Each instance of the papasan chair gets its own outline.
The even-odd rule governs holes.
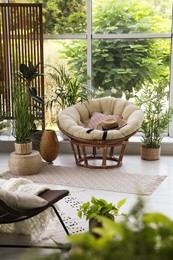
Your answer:
[[[129,138],[136,133],[142,124],[144,113],[141,108],[130,102],[121,98],[107,97],[92,99],[83,103],[78,103],[63,110],[58,117],[58,128],[69,138],[77,165],[89,168],[104,168],[102,169],[117,167],[121,166],[125,149]]]

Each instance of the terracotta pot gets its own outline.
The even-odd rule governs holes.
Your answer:
[[[51,163],[55,160],[59,152],[59,144],[57,136],[55,131],[53,130],[45,130],[42,135],[40,143],[40,153],[42,157],[46,162]]]
[[[30,154],[32,151],[32,142],[22,143],[15,143],[17,142],[14,143],[15,149],[16,154],[25,155]]]
[[[151,148],[143,147],[142,145],[141,150],[141,158],[144,160],[152,161],[155,160],[159,160],[160,158],[161,150],[160,146],[159,148]]]

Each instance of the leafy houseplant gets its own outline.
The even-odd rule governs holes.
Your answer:
[[[77,102],[81,102],[81,103],[88,100],[91,94],[91,90],[90,92],[86,84],[86,79],[82,76],[78,75],[74,75],[66,70],[64,66],[60,65],[61,66],[57,67],[50,65],[46,65],[47,72],[46,73],[49,79],[49,85],[51,86],[50,95],[49,93],[50,98],[47,100],[46,104],[48,108],[50,108],[51,111],[54,106],[58,110],[57,114],[61,112],[64,109],[77,103]],[[60,130],[59,132],[60,136],[64,139],[70,139],[64,135]]]
[[[160,147],[163,136],[162,135],[169,125],[171,118],[173,114],[173,108],[171,107],[167,108],[168,98],[168,92],[166,88],[165,80],[160,80],[160,81],[150,84],[145,88],[143,88],[142,92],[136,96],[137,103],[144,109],[144,120],[141,127],[141,130],[143,134],[142,139],[142,150],[141,148],[142,153],[141,155],[142,159],[150,160],[154,160],[159,159],[160,153]],[[148,154],[149,151],[149,156]]]
[[[160,213],[146,213],[143,200],[140,197],[137,202],[127,215],[120,221],[114,222],[102,216],[100,218],[102,222],[102,227],[95,230],[100,236],[98,240],[89,233],[85,233],[73,235],[69,238],[72,244],[72,253],[69,257],[70,260],[77,259],[83,259],[87,260],[92,259],[102,260],[111,259],[117,259],[122,260],[135,259],[142,260],[146,259],[155,260],[167,260],[171,259],[173,252],[172,242],[173,234],[173,221],[166,216]]]
[[[64,66],[55,67],[50,65],[46,65],[47,70],[47,74],[50,78],[52,80],[53,92],[51,96],[50,100],[48,100],[49,105],[51,106],[55,103],[59,103],[58,104],[62,110],[63,109],[79,102],[87,101],[91,93],[88,89],[85,83],[87,81],[83,77],[70,74],[71,73],[67,72]]]
[[[168,260],[172,259],[173,251],[172,243],[173,233],[173,221],[165,215],[158,212],[146,213],[144,202],[139,196],[137,201],[133,207],[125,217],[123,217],[121,221],[115,222],[101,215],[99,218],[102,223],[102,227],[95,228],[95,232],[101,236],[97,239],[88,232],[77,234],[69,236],[69,240],[72,248],[69,255],[67,253],[65,259],[70,260],[83,259],[88,260],[92,259],[97,260],[112,260],[116,259],[121,260],[164,260]],[[63,253],[56,253],[52,255],[41,259],[63,259]]]
[[[33,65],[31,61],[30,61],[28,66],[25,64],[20,64],[20,71],[17,73],[19,77],[26,81],[26,85],[28,88],[30,94],[33,99],[37,102],[41,104],[44,104],[44,102],[43,98],[38,96],[37,93],[37,91],[35,87],[31,86],[31,82],[37,77],[45,75],[43,73],[39,73],[38,68],[39,68],[39,64],[35,66]]]
[[[125,203],[126,199],[124,199],[120,200],[117,204],[109,203],[106,200],[102,199],[97,199],[93,196],[92,195],[91,202],[89,201],[80,206],[78,213],[79,218],[86,217],[86,220],[89,220],[89,231],[95,235],[94,231],[93,233],[93,228],[96,226],[100,226],[100,222],[98,220],[98,216],[103,216],[110,219],[114,221],[114,217],[118,215],[120,207]]]
[[[33,65],[31,61],[30,61],[28,66],[25,64],[20,64],[20,70],[17,74],[26,84],[28,91],[34,102],[32,106],[33,111],[35,110],[37,115],[39,116],[43,114],[42,113],[44,103],[44,99],[41,97],[37,95],[37,90],[33,85],[32,87],[32,82],[36,77],[43,76],[43,73],[39,73],[38,68],[39,70],[39,64],[35,66]],[[36,126],[34,122],[35,117],[33,113],[32,120],[32,130],[34,131],[36,130]],[[31,107],[30,108],[31,110]]]
[[[23,86],[25,85],[29,94],[32,99],[29,104],[28,108],[32,111],[30,115],[31,130],[32,134],[33,147],[35,150],[39,150],[39,146],[43,131],[38,131],[35,122],[36,117],[38,119],[42,117],[43,113],[44,105],[44,100],[42,97],[38,96],[36,87],[34,87],[32,82],[38,77],[43,76],[44,74],[39,72],[39,64],[38,64],[35,66],[33,65],[31,61],[30,61],[28,66],[25,64],[20,64],[20,71],[16,73],[23,82]]]
[[[80,210],[78,212],[78,216],[81,218],[85,216],[86,218],[86,220],[88,220],[92,218],[96,218],[98,216],[104,216],[114,220],[114,216],[117,216],[119,211],[119,208],[125,203],[126,199],[123,199],[116,204],[118,205],[112,203],[108,203],[106,200],[102,199],[97,199],[93,196],[92,195],[91,202],[89,201],[80,206]]]

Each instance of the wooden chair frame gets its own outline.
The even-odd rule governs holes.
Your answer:
[[[111,168],[120,167],[122,164],[122,162],[126,146],[130,137],[134,135],[136,131],[130,135],[120,139],[106,140],[94,140],[78,139],[71,135],[67,134],[62,128],[61,130],[65,135],[69,137],[71,145],[75,159],[76,164],[83,167],[97,169],[95,168],[102,169],[107,169]],[[119,153],[116,148],[120,148],[120,149]],[[98,165],[97,163],[98,161],[102,162]],[[117,152],[118,154],[115,153]]]

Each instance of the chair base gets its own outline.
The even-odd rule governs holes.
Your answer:
[[[72,139],[70,141],[74,155],[75,159],[77,165],[83,167],[90,168],[107,169],[112,168],[119,167],[122,165],[122,161],[124,154],[125,149],[129,139],[125,139],[117,141],[101,141],[83,142],[78,140]],[[119,148],[119,151],[117,155],[117,149],[115,148]],[[115,154],[116,151],[116,156]]]

